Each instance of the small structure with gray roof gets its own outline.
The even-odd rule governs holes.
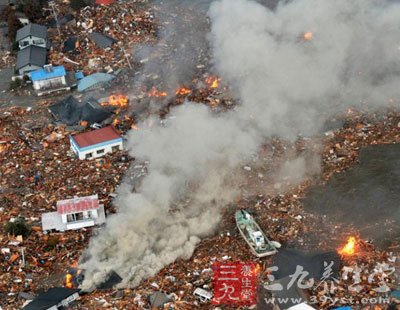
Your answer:
[[[18,52],[17,56],[16,69],[20,75],[24,75],[32,71],[42,68],[46,64],[47,52],[46,48],[35,46],[30,46],[23,49]]]
[[[18,43],[21,50],[26,48],[30,46],[36,46],[46,48],[47,44],[48,35],[46,27],[41,25],[31,23],[17,31],[16,40]]]

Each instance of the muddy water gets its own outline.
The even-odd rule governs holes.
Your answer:
[[[371,146],[360,150],[359,164],[342,173],[332,177],[326,185],[312,188],[304,202],[304,208],[311,213],[322,214],[331,218],[332,222],[341,223],[354,228],[359,231],[362,238],[374,240],[374,243],[383,248],[400,243],[400,144],[388,145]]]

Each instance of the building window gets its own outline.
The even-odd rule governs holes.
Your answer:
[[[119,150],[119,145],[114,146],[112,148],[112,152],[115,152]]]
[[[33,44],[40,45],[44,44],[45,43],[44,40],[33,40]]]
[[[89,219],[93,219],[94,218],[93,215],[92,211],[88,210],[90,211],[87,211],[87,215],[86,218]]]
[[[83,220],[84,219],[83,217],[83,213],[75,213],[71,214],[67,214],[67,223],[69,223]]]
[[[104,153],[104,149],[100,149],[102,150],[97,150],[97,154],[103,154]]]
[[[92,158],[93,154],[91,153],[87,153],[85,156],[86,159]]]

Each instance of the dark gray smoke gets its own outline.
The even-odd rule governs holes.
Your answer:
[[[102,282],[110,270],[114,270],[124,278],[123,285],[137,286],[142,279],[155,274],[163,267],[180,257],[189,258],[200,238],[212,232],[219,220],[219,210],[238,194],[233,171],[249,157],[268,136],[294,137],[300,133],[305,134],[315,133],[328,115],[347,106],[362,105],[381,106],[390,98],[399,98],[399,60],[398,22],[400,15],[400,6],[369,0],[348,0],[328,1],[301,0],[279,5],[272,11],[257,2],[246,0],[224,0],[214,2],[210,7],[211,31],[209,35],[215,67],[225,82],[230,85],[240,101],[235,111],[216,116],[204,106],[188,102],[171,111],[177,117],[164,127],[159,125],[133,132],[129,135],[128,146],[132,155],[149,161],[148,175],[136,193],[131,193],[129,184],[121,185],[118,214],[108,217],[106,227],[91,241],[87,253],[90,258],[80,266],[86,270],[84,288],[88,289]],[[299,175],[305,173],[305,160],[299,159],[288,163],[282,169],[282,175],[287,176],[293,166]],[[171,72],[172,81],[182,76],[176,72],[189,72],[175,63]],[[191,35],[184,27],[174,27],[182,32],[177,36]]]

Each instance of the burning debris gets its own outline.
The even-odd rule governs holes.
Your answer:
[[[211,77],[208,77],[205,81],[209,88],[210,87],[212,89],[218,88],[220,84],[221,79],[217,77],[213,76],[209,76]]]
[[[149,91],[148,96],[151,97],[159,98],[166,97],[168,96],[167,92],[163,92],[159,91],[154,87]]]
[[[71,288],[71,289],[75,288],[79,288],[82,282],[84,277],[83,274],[83,270],[77,268],[77,263],[76,265],[75,263],[76,267],[71,266],[71,267],[68,272],[65,276],[64,285],[67,288]]]
[[[120,94],[113,94],[115,95],[111,95],[108,99],[109,100],[100,104],[103,106],[110,106],[117,107],[122,109],[127,108],[129,103],[129,99],[128,96]]]
[[[178,89],[177,89],[175,93],[175,95],[180,96],[186,96],[190,94],[191,94],[192,91],[189,89],[185,87],[183,87]]]
[[[313,33],[311,32],[305,32],[302,36],[302,38],[306,41],[311,41],[313,37]]]
[[[350,16],[357,4],[348,5],[345,1],[310,8],[308,4],[295,9],[310,11],[316,16],[315,25],[310,25],[304,19],[294,18],[294,3],[279,6],[274,13],[256,2],[242,0],[222,0],[212,4],[209,13],[211,24],[211,40],[216,70],[223,80],[241,99],[235,110],[217,116],[202,106],[191,104],[189,95],[187,104],[169,109],[169,114],[175,118],[164,127],[156,123],[153,127],[133,132],[128,137],[132,157],[149,161],[148,172],[140,186],[131,192],[129,183],[121,187],[121,199],[117,201],[120,212],[111,218],[105,230],[92,240],[88,250],[90,259],[81,266],[90,269],[90,277],[85,278],[84,288],[95,287],[112,267],[124,278],[123,285],[136,287],[144,278],[154,275],[164,266],[173,262],[180,257],[189,258],[202,236],[212,233],[215,228],[220,210],[239,195],[239,181],[230,177],[230,173],[257,152],[267,136],[277,136],[295,140],[300,133],[305,137],[315,134],[336,107],[331,102],[354,102],[354,98],[366,95],[356,92],[360,89],[371,90],[370,96],[379,104],[386,102],[380,94],[398,79],[391,74],[384,86],[378,85],[364,76],[344,79],[343,74],[357,70],[361,65],[358,61],[348,62],[355,56],[360,57],[359,47],[365,37],[371,37],[371,33],[352,33],[352,28],[367,21],[362,13],[344,24],[337,16]],[[292,39],[298,34],[298,29],[315,29],[317,26],[325,32],[312,46],[301,44]],[[391,43],[397,34],[382,28],[375,18],[368,18],[374,32],[373,37]],[[165,73],[164,87],[154,85],[148,96],[163,98],[169,96],[165,89],[175,89]],[[206,80],[207,88],[218,89],[221,79],[209,76]],[[371,47],[362,52],[361,59],[374,58],[375,49]],[[299,173],[301,179],[306,171],[304,161],[298,161],[298,169],[291,174]],[[380,75],[380,69],[372,66],[371,76]],[[396,96],[398,89],[390,88],[391,92],[383,97]],[[166,233],[180,236],[179,240],[165,238]],[[332,38],[337,39],[340,51],[332,46]],[[238,22],[242,26],[236,31],[227,33],[226,29],[234,29]],[[355,35],[343,38],[344,28]],[[386,64],[398,58],[392,53]],[[305,33],[305,39],[311,39],[313,34]],[[343,90],[338,99],[338,88]],[[204,223],[200,228],[193,223]],[[375,10],[374,4],[370,2],[371,10]],[[131,257],[128,262],[121,257]],[[144,121],[139,128],[147,126]],[[287,66],[289,60],[293,66]]]
[[[349,237],[346,244],[340,249],[338,251],[339,254],[345,256],[351,256],[355,254],[356,252],[356,238],[354,237]]]
[[[399,115],[389,112],[381,120],[377,113],[359,118],[353,109],[345,129],[333,130],[328,138],[311,136],[333,110],[346,110],[342,102],[353,103],[366,96],[379,105],[383,97],[397,98],[397,74],[382,74],[382,68],[395,67],[397,54],[389,53],[384,59],[376,57],[376,40],[391,50],[396,34],[389,25],[395,24],[399,13],[397,7],[391,7],[391,16],[376,12],[376,4],[367,0],[365,15],[357,13],[358,0],[350,5],[345,0],[310,8],[308,2],[298,6],[290,2],[272,12],[255,2],[243,0],[222,0],[212,4],[210,11],[212,44],[216,69],[221,78],[204,73],[199,77],[187,79],[188,73],[178,75],[182,66],[160,65],[161,78],[150,74],[153,83],[146,84],[141,77],[134,80],[146,92],[142,97],[115,90],[103,106],[116,107],[119,111],[112,122],[123,130],[134,129],[126,135],[131,155],[147,165],[133,164],[142,172],[140,181],[129,173],[121,185],[121,174],[126,171],[130,160],[125,153],[109,154],[102,160],[80,163],[69,156],[67,137],[70,133],[62,126],[44,125],[27,129],[22,112],[15,111],[0,120],[7,147],[2,153],[1,175],[4,179],[0,189],[5,195],[0,216],[6,220],[19,214],[25,214],[35,226],[28,238],[16,241],[3,234],[0,239],[4,264],[0,285],[5,290],[11,282],[12,292],[6,298],[8,304],[17,303],[14,292],[28,287],[35,289],[42,285],[30,278],[26,269],[18,268],[23,256],[18,247],[22,242],[29,252],[26,259],[34,279],[59,273],[59,266],[67,266],[81,254],[90,237],[91,241],[80,262],[85,278],[78,281],[78,271],[68,271],[65,286],[81,285],[86,290],[101,288],[115,272],[119,279],[116,283],[128,296],[120,301],[113,300],[110,292],[93,292],[82,298],[85,306],[94,309],[110,306],[121,308],[149,306],[146,296],[161,288],[167,290],[176,306],[193,308],[197,305],[192,294],[194,286],[211,289],[209,267],[214,260],[253,259],[249,250],[232,231],[232,217],[220,215],[233,200],[236,206],[252,208],[258,212],[260,227],[268,228],[268,236],[281,242],[286,247],[295,246],[314,247],[302,237],[309,231],[321,229],[317,218],[304,212],[299,200],[313,181],[309,180],[295,187],[287,179],[275,178],[274,172],[291,152],[300,158],[280,171],[301,182],[307,171],[303,152],[310,150],[321,153],[323,158],[322,181],[356,163],[359,146],[370,144],[400,142],[398,131]],[[56,241],[43,234],[35,219],[54,202],[66,195],[88,194],[95,189],[105,203],[108,215],[106,227],[98,231],[66,232],[58,235]],[[383,280],[386,285],[381,291],[395,288],[395,278],[391,273],[395,258],[356,238],[333,254],[341,256],[346,268],[342,269],[339,291],[331,294],[331,298],[344,296],[358,276],[360,265],[377,272],[371,277],[364,274],[361,281],[365,288],[355,290],[363,297],[380,293],[373,288]],[[131,117],[126,118],[130,97],[132,106],[140,101],[154,102],[146,97],[170,101],[169,109],[162,122],[154,114],[138,123]],[[88,8],[81,12],[85,25],[80,21],[79,27],[92,31],[104,28],[93,17],[106,11],[113,25],[118,9]],[[239,100],[238,105],[224,113],[191,102],[207,102],[210,106],[221,103],[222,80]],[[301,29],[317,29],[319,33],[325,33],[311,44],[300,44],[293,39]],[[108,52],[95,51],[99,59],[90,59],[90,71],[111,60]],[[35,186],[28,186],[30,177],[38,167],[45,167]],[[315,17],[314,25],[299,18],[303,9]],[[330,246],[333,236],[319,240],[317,248]],[[115,202],[118,214],[107,195],[118,188]],[[264,277],[270,261],[260,262],[260,272]],[[124,10],[124,20],[130,20],[135,11]],[[370,34],[357,27],[364,22],[369,25]],[[305,32],[302,40],[312,41],[313,33]],[[260,160],[269,166],[265,171],[258,171]],[[112,27],[105,31],[119,39],[118,33]],[[367,128],[362,125],[369,116],[374,120]],[[314,292],[327,294],[323,284]],[[364,68],[367,62],[367,73],[360,75],[360,67]],[[264,196],[254,208],[257,195]],[[371,64],[367,59],[379,59],[377,64]],[[153,19],[146,15],[141,21],[147,22]],[[208,238],[217,228],[219,235]],[[319,308],[324,309],[330,306],[321,302]],[[141,73],[148,74],[149,64]],[[123,55],[112,49],[112,55]],[[358,46],[367,46],[361,53]],[[121,6],[130,9],[132,3]]]

